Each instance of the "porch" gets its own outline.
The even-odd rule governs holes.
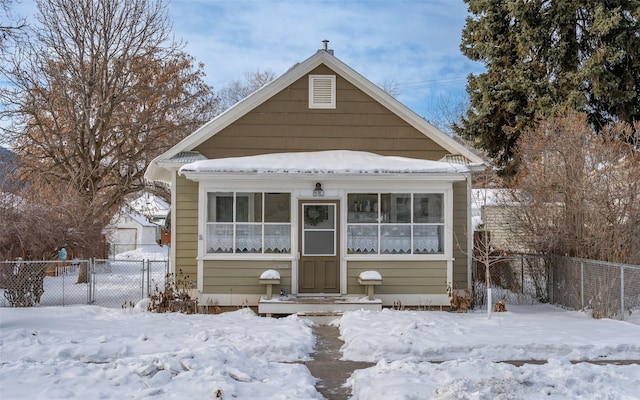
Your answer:
[[[333,315],[343,313],[347,311],[364,310],[371,310],[378,311],[382,310],[382,299],[373,299],[369,300],[366,296],[361,297],[351,296],[326,296],[328,297],[321,296],[315,297],[288,295],[290,296],[274,296],[270,299],[263,297],[259,300],[258,307],[258,313],[262,315],[285,315],[289,314],[308,315]]]

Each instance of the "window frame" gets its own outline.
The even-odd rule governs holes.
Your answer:
[[[451,188],[422,188],[409,190],[352,190],[345,192],[345,198],[346,208],[345,212],[346,220],[345,243],[345,256],[349,259],[436,259],[451,259],[453,251],[453,241],[449,233],[453,231],[453,215],[452,192]],[[381,234],[385,226],[389,227],[394,225],[400,226],[404,225],[408,227],[410,232],[410,251],[405,253],[391,253],[383,251]],[[418,200],[415,195],[441,195],[441,222],[414,222],[414,202]],[[384,195],[391,195],[391,199],[397,199],[404,195],[408,195],[410,199],[410,219],[408,223],[386,221],[382,219],[383,211],[381,203]],[[362,226],[375,227],[376,232],[377,248],[376,252],[354,252],[349,245],[349,234],[351,226]],[[352,221],[351,212],[355,206],[350,200],[352,195],[376,195],[378,200],[377,215],[374,219],[363,222]],[[415,228],[422,226],[436,226],[440,252],[415,252]],[[368,205],[373,209],[374,205]],[[387,214],[391,215],[391,209]]]
[[[203,217],[204,223],[201,235],[202,245],[201,256],[207,259],[230,258],[250,258],[254,257],[261,258],[291,258],[293,255],[293,235],[292,228],[293,224],[292,205],[293,194],[289,191],[280,191],[260,189],[249,190],[233,189],[220,189],[208,188],[203,191],[203,198],[205,202],[204,213]],[[270,194],[286,194],[289,196],[288,212],[288,222],[266,222],[266,197]],[[226,195],[231,194],[232,200],[232,221],[219,222],[217,221],[211,221],[208,214],[211,208],[208,200],[215,198],[217,193]],[[288,252],[269,252],[265,243],[266,231],[266,226],[286,225],[289,239]],[[223,225],[231,227],[231,251],[213,252],[209,251],[210,246],[209,227],[215,224]],[[239,226],[252,226],[259,225],[261,233],[260,236],[260,251],[238,251],[238,240],[237,235]],[[255,205],[255,194],[260,194],[260,201],[261,201],[259,221],[238,221],[237,208],[237,197],[244,197],[248,198],[249,210],[250,219],[256,219],[256,216],[251,217],[253,209]]]

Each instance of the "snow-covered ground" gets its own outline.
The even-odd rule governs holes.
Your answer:
[[[115,257],[115,259],[120,260],[157,260],[155,261],[168,260],[169,258],[169,247],[155,244],[144,244],[137,248],[129,251],[118,253]]]
[[[357,399],[629,399],[640,399],[640,365],[595,365],[587,363],[572,364],[571,361],[640,360],[640,325],[607,319],[595,320],[580,312],[571,312],[549,305],[507,305],[507,313],[494,313],[489,320],[486,313],[479,311],[466,314],[435,312],[418,312],[385,310],[375,313],[364,311],[346,314],[340,321],[340,332],[344,340],[343,357],[350,360],[378,362],[374,367],[355,372],[349,382]],[[528,364],[518,367],[505,363],[495,363],[506,360],[544,360],[549,362],[542,365]]]
[[[0,308],[0,399],[48,398],[96,398],[215,399],[219,389],[224,399],[319,399],[323,397],[314,389],[315,380],[300,361],[309,359],[315,342],[309,322],[295,317],[276,319],[258,317],[248,310],[216,315],[155,314],[135,309],[111,309],[93,306],[64,307]],[[490,320],[483,311],[461,314],[432,311],[412,311],[352,312],[335,321],[344,340],[343,359],[376,361],[375,367],[357,371],[348,382],[356,399],[572,399],[577,398],[640,399],[640,365],[595,365],[586,363],[572,364],[571,360],[621,360],[640,359],[640,321],[593,320],[582,312],[571,312],[547,305],[508,306],[509,312],[494,314]],[[515,366],[494,360],[548,360],[548,364]]]
[[[318,399],[323,397],[316,392],[314,379],[304,365],[294,362],[308,359],[315,343],[309,323],[296,318],[276,319],[256,317],[249,309],[215,316],[208,315],[158,314],[133,310],[111,309],[93,306],[68,307],[0,308],[0,350],[2,362],[0,368],[0,399],[55,399],[68,398],[91,399],[136,398],[172,399],[214,399],[219,389],[226,399]]]

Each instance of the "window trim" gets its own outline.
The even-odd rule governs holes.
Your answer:
[[[239,259],[256,258],[261,259],[268,258],[270,259],[279,258],[287,259],[293,257],[294,246],[293,225],[292,204],[293,194],[289,191],[275,191],[263,189],[249,190],[207,188],[203,190],[203,198],[205,203],[203,219],[203,228],[199,236],[203,248],[198,252],[206,259]],[[266,195],[272,193],[280,193],[289,195],[289,222],[265,222],[265,207]],[[209,193],[231,193],[233,209],[231,222],[220,222],[210,221],[207,214],[209,209]],[[209,224],[222,224],[232,226],[232,241],[231,252],[208,252],[209,245],[208,228]],[[252,204],[252,200],[248,194],[261,193],[261,202],[262,200],[260,222],[238,222],[236,213],[237,209],[236,199],[239,195],[243,197],[249,197],[249,203]],[[265,227],[275,225],[289,225],[289,252],[267,252],[265,246]],[[237,226],[261,225],[261,247],[260,252],[241,252],[237,251]]]
[[[309,109],[336,109],[336,75],[309,75]]]
[[[344,255],[346,260],[416,260],[422,259],[433,260],[440,260],[444,259],[451,260],[453,256],[453,240],[452,236],[453,228],[453,192],[452,188],[446,188],[430,189],[423,188],[416,190],[404,190],[400,189],[396,190],[353,190],[345,191],[345,201],[346,205],[345,214],[346,224],[345,228],[344,249]],[[379,221],[366,223],[350,222],[348,217],[352,207],[349,203],[349,196],[356,194],[377,194],[379,200],[383,194],[408,194],[411,199],[411,222],[404,224],[410,227],[411,233],[411,253],[382,253],[380,233],[383,226],[392,224]],[[414,196],[421,194],[441,194],[443,197],[442,207],[443,223],[413,223],[413,202]],[[378,234],[378,248],[376,253],[355,253],[349,252],[348,240],[349,230],[349,226],[376,226]],[[415,253],[413,237],[414,227],[423,225],[442,226],[442,252],[434,253]],[[378,213],[379,217],[382,213],[379,209]]]

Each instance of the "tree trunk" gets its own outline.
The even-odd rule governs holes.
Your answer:
[[[87,283],[88,283],[88,263],[86,262],[82,262],[80,263],[78,279],[76,283],[76,284]]]

